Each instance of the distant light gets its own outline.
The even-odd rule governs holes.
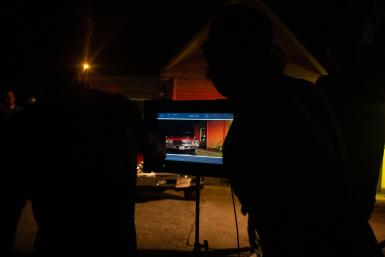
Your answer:
[[[31,97],[29,100],[29,103],[33,104],[36,103],[37,99],[35,97]]]
[[[90,67],[91,66],[87,63],[84,63],[83,66],[83,71],[85,71],[89,69]]]

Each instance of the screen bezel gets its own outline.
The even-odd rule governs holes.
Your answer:
[[[162,100],[146,100],[144,103],[144,118],[146,123],[147,129],[157,135],[159,134],[158,125],[158,113],[234,113],[230,101],[226,100],[208,100],[184,101]],[[144,154],[144,165],[143,167],[144,171],[165,172],[205,176],[218,177],[225,177],[224,172],[223,164],[213,164],[205,163],[172,161],[163,159],[161,162],[154,162],[150,160],[151,156]]]

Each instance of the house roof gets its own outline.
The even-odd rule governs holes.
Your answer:
[[[320,75],[326,75],[327,71],[305,47],[281,20],[273,13],[269,7],[259,0],[254,0],[245,2],[256,7],[268,16],[272,22],[274,29],[274,42],[278,47],[282,49],[286,56],[287,60],[287,64],[285,68],[285,73],[292,76],[309,80],[315,82]],[[210,19],[195,35],[170,61],[161,71],[161,79],[178,78],[203,79],[207,79],[206,74],[206,69],[207,65],[203,57],[201,47],[208,34],[210,25]]]

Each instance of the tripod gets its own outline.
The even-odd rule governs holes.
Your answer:
[[[204,249],[206,254],[207,254],[209,248],[208,245],[208,241],[206,240],[205,239],[203,244],[200,243],[199,238],[199,232],[200,212],[200,192],[201,182],[201,178],[200,176],[196,176],[196,201],[195,224],[195,237],[194,248],[193,250],[196,255],[198,255],[200,254],[202,249]]]

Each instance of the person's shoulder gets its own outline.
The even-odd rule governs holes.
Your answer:
[[[133,102],[130,98],[122,94],[118,93],[117,94],[113,94],[111,95],[111,99],[113,99],[117,104],[128,107],[132,107],[134,103]]]
[[[102,106],[112,111],[117,114],[126,112],[134,112],[138,111],[136,104],[128,97],[124,95],[119,93],[114,93],[116,94],[106,92],[96,89],[84,89],[83,94],[85,97],[86,101],[90,102],[94,102],[97,106]]]
[[[90,105],[94,105],[106,108],[106,110],[113,110],[121,108],[130,105],[130,100],[126,97],[118,94],[114,94],[100,90],[96,89],[85,88],[87,89],[83,89],[82,95],[83,97],[83,101],[84,101]]]
[[[83,88],[82,91],[82,95],[89,101],[95,101],[102,102],[107,101],[111,99],[111,94],[100,90],[87,88]]]

